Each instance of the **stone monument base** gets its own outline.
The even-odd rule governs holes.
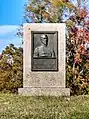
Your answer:
[[[19,95],[28,96],[70,96],[70,89],[69,88],[59,87],[25,87],[23,88],[19,88],[18,91]]]

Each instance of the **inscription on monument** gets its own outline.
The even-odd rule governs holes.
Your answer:
[[[33,31],[31,32],[32,40],[31,38],[32,44],[32,49],[31,47],[32,51],[32,55],[31,64],[32,64],[31,66],[31,70],[34,71],[58,71],[58,45],[57,47],[58,43],[58,32],[56,31],[52,32],[54,31],[50,32],[52,31],[48,32],[41,32],[43,31],[38,32],[34,31],[33,33]]]

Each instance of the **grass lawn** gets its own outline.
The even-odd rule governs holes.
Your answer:
[[[0,94],[0,119],[89,119],[89,96],[81,96],[71,97],[69,101],[65,99],[62,97],[43,97],[45,96],[39,97],[33,97],[25,96],[27,97],[21,96],[10,94]]]

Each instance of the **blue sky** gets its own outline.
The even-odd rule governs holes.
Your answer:
[[[13,25],[17,25],[21,23],[21,21],[23,14],[24,10],[23,7],[24,9],[24,4],[25,4],[27,0],[0,0],[0,6],[1,4],[0,9],[0,25],[5,25],[6,24]]]
[[[16,35],[17,29],[22,22],[22,20],[24,13],[24,4],[27,3],[28,0],[0,0],[0,54],[4,48],[11,43],[15,44],[17,46],[21,46],[21,43],[22,39],[18,38]],[[88,9],[89,7],[89,1],[88,3]],[[73,0],[74,2],[75,4],[75,0]]]
[[[21,40],[23,39],[18,38],[16,35],[17,29],[22,22],[22,20],[24,13],[24,4],[28,1],[26,0],[0,0],[0,6],[1,4],[0,9],[0,53],[8,44],[12,43],[16,45],[16,46],[20,46],[21,44]]]

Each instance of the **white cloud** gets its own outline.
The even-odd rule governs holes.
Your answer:
[[[8,44],[13,44],[17,47],[22,46],[21,43],[22,45],[22,38],[20,38],[15,35],[17,31],[17,27],[18,28],[20,27],[17,25],[2,25],[4,26],[0,26],[0,51],[1,53],[3,49],[4,50],[6,46],[10,45]]]
[[[6,46],[10,45],[8,44],[13,44],[17,47],[23,46],[22,45],[22,39],[20,38],[15,37],[12,39],[6,39],[8,40],[4,39],[0,39],[0,51],[1,53],[3,49],[4,50]]]
[[[6,35],[10,33],[15,32],[17,29],[18,28],[20,27],[17,25],[3,25],[1,26],[0,27],[0,35]]]

